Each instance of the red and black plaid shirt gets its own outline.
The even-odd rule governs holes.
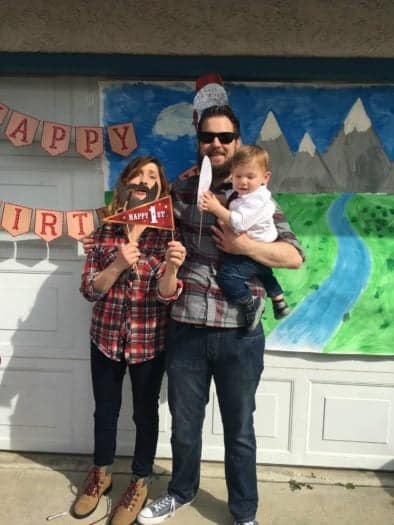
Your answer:
[[[164,342],[169,312],[169,302],[177,298],[181,291],[182,283],[178,280],[178,289],[173,297],[164,299],[159,296],[157,284],[165,269],[164,258],[168,243],[171,239],[171,231],[147,228],[140,237],[139,246],[141,253],[137,272],[131,268],[123,272],[107,293],[100,292],[94,288],[94,278],[105,268],[114,261],[118,247],[128,241],[122,225],[105,225],[98,228],[94,234],[95,248],[91,250],[87,256],[81,282],[81,292],[88,301],[94,302],[90,332],[91,339],[104,354],[115,360],[122,360],[122,355],[129,364],[142,362],[153,358],[164,349]]]

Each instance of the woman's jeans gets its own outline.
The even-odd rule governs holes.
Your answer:
[[[93,390],[95,403],[94,424],[94,463],[98,466],[109,465],[113,463],[116,447],[117,423],[122,400],[122,384],[126,369],[128,368],[132,387],[133,405],[133,416],[136,432],[132,472],[139,477],[144,477],[151,474],[156,450],[158,435],[158,409],[160,389],[164,370],[164,353],[153,359],[139,364],[127,365],[124,359],[120,362],[112,360],[101,353],[95,345],[91,342],[91,367]]]
[[[237,521],[252,521],[255,517],[258,503],[256,465],[256,446],[253,419],[253,413],[255,409],[255,394],[263,370],[264,336],[260,325],[249,335],[244,328],[216,328],[202,327],[171,321],[169,327],[169,334],[166,355],[167,363],[169,408],[172,416],[172,443],[173,465],[172,478],[168,486],[169,493],[181,503],[190,502],[195,496],[199,486],[202,439],[202,428],[205,415],[205,407],[208,401],[211,379],[214,379],[223,424],[225,453],[225,472],[229,498],[229,509]]]

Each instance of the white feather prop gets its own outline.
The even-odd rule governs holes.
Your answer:
[[[208,156],[204,156],[203,159],[200,171],[198,188],[197,195],[197,205],[200,202],[201,196],[204,192],[208,191],[211,185],[212,181],[212,168],[210,160]]]
[[[204,192],[208,191],[211,185],[212,181],[212,168],[210,160],[207,156],[204,156],[203,159],[200,171],[198,188],[197,195],[197,203],[198,207],[200,202],[201,196]],[[200,210],[200,214],[199,239],[198,244],[200,247],[201,240],[202,222],[203,212],[204,211]]]

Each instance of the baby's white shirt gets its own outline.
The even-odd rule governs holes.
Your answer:
[[[275,205],[271,197],[271,193],[265,185],[263,185],[251,193],[239,196],[230,202],[229,208],[230,212],[230,223],[234,232],[238,234],[246,232],[249,237],[266,242],[273,242],[277,237],[278,233],[273,220],[273,216],[275,209]],[[225,193],[227,198],[232,194],[234,190],[229,190]]]

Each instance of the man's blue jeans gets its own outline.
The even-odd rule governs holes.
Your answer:
[[[256,468],[256,446],[253,419],[253,413],[255,409],[255,394],[263,370],[264,338],[261,326],[249,334],[242,328],[216,328],[202,327],[170,321],[167,351],[168,397],[172,420],[172,443],[173,465],[172,476],[168,490],[180,503],[190,502],[195,496],[199,486],[202,439],[202,429],[205,413],[205,407],[208,401],[211,379],[214,378],[224,431],[225,457],[225,473],[229,497],[229,509],[237,521],[251,521],[255,518],[258,502]]]

